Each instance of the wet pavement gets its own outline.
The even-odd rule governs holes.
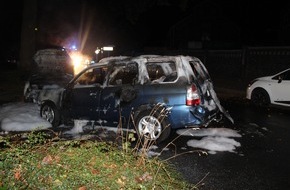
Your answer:
[[[218,152],[215,154],[204,154],[198,149],[191,148],[186,146],[186,142],[190,139],[185,137],[179,138],[174,142],[175,146],[171,146],[169,151],[162,155],[163,158],[174,158],[170,160],[187,181],[198,186],[199,190],[230,190],[234,189],[253,190],[275,190],[290,189],[290,167],[289,163],[290,157],[290,114],[289,110],[279,109],[263,109],[253,107],[243,100],[238,101],[235,99],[223,103],[235,120],[235,124],[231,125],[230,123],[226,122],[219,124],[223,127],[226,127],[238,130],[242,137],[235,139],[241,143],[241,147],[237,148],[236,153],[224,152]],[[186,147],[186,148],[181,149],[175,147]],[[173,135],[172,139],[176,138]]]

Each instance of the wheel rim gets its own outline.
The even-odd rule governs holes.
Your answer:
[[[43,118],[49,122],[52,123],[54,120],[54,115],[55,117],[54,112],[54,110],[49,106],[44,106],[41,113],[42,118]]]
[[[266,96],[264,95],[266,94],[260,93],[254,93],[252,98],[254,103],[257,105],[264,106],[262,105],[266,105],[268,104],[268,100]]]
[[[252,102],[253,100],[254,104],[259,105],[260,104],[260,100],[259,95],[258,93],[254,93],[252,98]]]
[[[160,123],[156,117],[152,116],[143,116],[145,117],[141,118],[138,124],[138,130],[141,137],[144,137],[151,140],[156,140],[161,135],[162,129],[161,123]]]

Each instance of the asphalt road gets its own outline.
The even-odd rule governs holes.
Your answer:
[[[225,121],[219,124],[222,127],[228,127],[239,131],[242,137],[237,139],[241,144],[236,153],[224,152],[218,152],[215,154],[201,154],[195,149],[186,146],[186,142],[190,139],[185,137],[179,138],[174,142],[175,146],[170,146],[170,150],[163,153],[161,158],[172,158],[170,161],[188,182],[195,184],[201,190],[230,190],[234,189],[249,190],[279,190],[290,189],[290,151],[289,147],[290,143],[290,111],[282,109],[267,109],[255,108],[249,105],[246,100],[238,99],[229,99],[221,103],[230,112],[235,121],[233,125]],[[186,147],[187,150],[180,149],[180,147]],[[174,135],[171,139],[175,139]],[[196,151],[192,153],[188,152]]]

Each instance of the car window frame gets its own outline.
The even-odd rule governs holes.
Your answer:
[[[272,76],[272,80],[276,80],[280,81],[284,80],[289,81],[290,79],[290,69],[286,69],[288,70],[282,71],[283,72],[276,74],[273,78]]]
[[[149,61],[145,63],[145,67],[148,74],[148,83],[151,84],[158,84],[175,83],[178,79],[178,69],[176,61],[169,60],[167,61]],[[154,65],[155,67],[159,66],[159,70],[156,69],[155,77],[149,75],[151,75],[152,74],[148,67],[149,66]],[[164,66],[164,67],[161,65],[167,65],[165,64],[169,65],[170,69],[175,69],[174,70],[174,71],[169,72],[168,66]],[[170,76],[174,76],[174,78],[170,80],[168,80]],[[159,71],[163,73],[159,75]],[[172,68],[171,64],[172,66],[173,64],[174,68]]]
[[[120,62],[110,65],[109,70],[107,74],[107,86],[114,86],[131,85],[136,85],[134,84],[138,83],[139,73],[139,67],[138,63],[134,61],[129,61],[131,62]],[[124,77],[126,76],[130,79],[126,79],[130,82],[125,82],[125,83],[122,81],[127,81],[122,79],[126,78]],[[120,74],[123,76],[119,79],[117,78],[118,74]],[[115,81],[120,80],[118,83]],[[131,74],[133,75],[127,75],[128,74],[132,73]],[[134,72],[129,72],[132,71]],[[131,68],[132,66],[132,70]],[[124,73],[121,73],[122,72]],[[128,77],[129,76],[131,77]]]
[[[88,87],[97,86],[101,87],[105,85],[106,85],[107,76],[108,74],[108,66],[106,65],[101,65],[103,66],[99,66],[89,67],[87,68],[82,71],[76,76],[74,78],[69,85],[70,88],[79,88]],[[84,84],[78,84],[78,80],[90,70],[96,70],[94,69],[99,69],[106,70],[104,75],[102,75],[103,79],[102,78],[103,83],[102,84],[100,83]]]

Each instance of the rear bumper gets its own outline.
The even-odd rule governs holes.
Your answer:
[[[201,106],[197,106],[193,107],[191,106],[187,106],[183,105],[185,106],[176,106],[171,109],[171,112],[169,118],[172,125],[171,127],[175,129],[181,128],[194,127],[199,127],[206,126],[212,121],[218,118],[217,116],[219,112],[220,113],[218,109],[209,112],[207,109]]]

